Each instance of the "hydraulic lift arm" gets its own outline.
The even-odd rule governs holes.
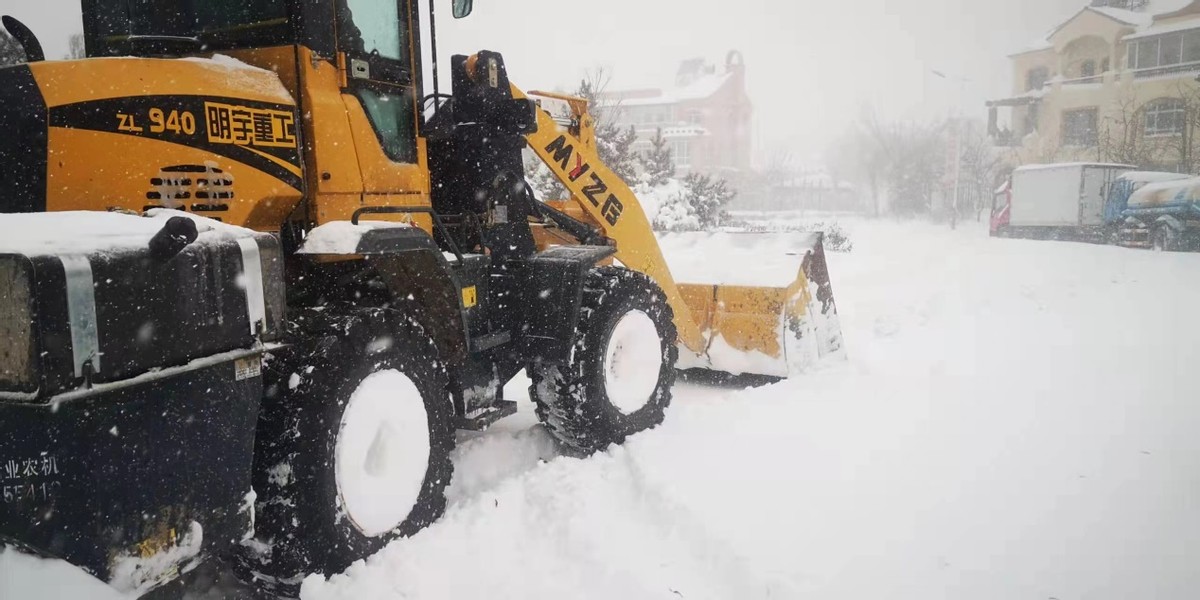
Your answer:
[[[593,117],[587,112],[587,103],[584,99],[534,91],[534,95],[566,101],[572,110],[572,126],[562,128],[546,110],[538,110],[538,131],[526,135],[529,146],[551,170],[570,193],[572,197],[617,245],[616,257],[626,267],[643,273],[655,280],[665,293],[673,310],[680,340],[689,350],[701,355],[706,351],[707,339],[686,302],[666,262],[645,211],[630,187],[600,159],[596,149]],[[511,92],[514,98],[523,99],[529,97],[514,85]]]

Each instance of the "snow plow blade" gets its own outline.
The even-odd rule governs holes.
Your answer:
[[[721,233],[669,233],[660,238],[667,260],[678,277],[680,290],[693,318],[703,329],[707,345],[702,355],[680,346],[679,369],[705,369],[737,375],[748,374],[784,378],[800,374],[822,360],[844,358],[843,342],[821,233]],[[691,283],[705,279],[714,283]]]

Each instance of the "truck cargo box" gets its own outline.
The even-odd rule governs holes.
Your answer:
[[[283,315],[282,262],[277,239],[201,219],[188,239],[176,240],[175,248],[151,247],[174,214],[167,212],[150,218],[104,213],[0,214],[0,542],[71,562],[124,591],[145,592],[205,555],[240,540],[251,528],[250,498],[254,432],[263,386],[261,372],[264,344],[280,332]]]
[[[1101,226],[1104,222],[1104,209],[1109,185],[1120,174],[1134,169],[1123,165],[1088,163],[1064,163],[1064,164],[1030,165],[1016,169],[1013,174],[1010,227],[1034,227],[1061,228]]]

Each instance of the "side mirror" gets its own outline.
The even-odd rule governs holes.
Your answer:
[[[473,9],[473,0],[453,0],[453,14],[454,18],[459,19],[464,18],[470,15]]]

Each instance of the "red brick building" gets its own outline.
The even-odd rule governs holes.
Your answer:
[[[612,119],[623,128],[633,126],[639,135],[634,150],[640,152],[648,151],[652,140],[660,128],[670,144],[679,176],[694,172],[731,177],[748,172],[751,167],[751,133],[752,105],[746,90],[745,66],[740,52],[730,51],[723,66],[712,65],[703,59],[693,59],[683,62],[678,70],[674,87],[667,89],[649,89],[607,92],[604,97],[609,107],[605,116]]]

